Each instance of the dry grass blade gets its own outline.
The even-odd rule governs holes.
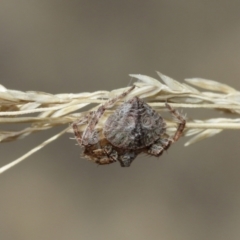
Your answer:
[[[216,81],[210,80],[199,78],[191,78],[189,79],[185,79],[185,81],[191,84],[199,87],[205,89],[209,90],[222,92],[225,93],[233,93],[238,92],[235,89],[225,84],[220,83]]]
[[[36,152],[47,145],[55,140],[65,133],[69,128],[66,128],[66,129],[55,135],[42,143],[25,154],[14,161],[0,168],[0,174],[4,172],[18,164],[24,160],[28,157]]]
[[[221,129],[209,129],[205,130],[198,134],[194,137],[189,140],[189,141],[185,143],[185,146],[189,146],[189,145],[204,139],[207,138],[211,137],[221,132],[223,130]]]
[[[120,94],[127,89],[116,89],[111,92],[105,91],[98,91],[91,93],[87,92],[74,94],[73,93],[55,94],[57,95],[35,91],[30,91],[26,92],[8,89],[0,84],[0,124],[14,124],[29,123],[28,127],[18,131],[13,132],[0,130],[0,142],[17,140],[25,137],[35,132],[49,129],[56,126],[70,124],[78,118],[88,114],[82,111],[83,108],[93,103],[100,104],[112,97]],[[128,97],[137,96],[144,98],[147,103],[158,111],[165,109],[165,102],[167,101],[175,108],[205,108],[223,111],[227,114],[229,113],[240,114],[240,92],[232,87],[215,81],[198,78],[188,79],[185,80],[188,84],[180,82],[158,72],[162,82],[154,78],[145,75],[135,74],[129,75],[139,81],[133,83],[137,86]],[[184,145],[188,145],[200,140],[210,137],[220,132],[225,129],[240,129],[240,119],[220,118],[205,120],[197,120],[191,115],[191,121],[187,121],[186,129],[183,136],[194,136]],[[70,127],[40,145],[14,162],[18,163],[47,144],[53,141],[66,132],[72,132]],[[97,127],[101,129],[107,116],[115,109],[118,103],[102,117]],[[168,121],[169,130],[176,128],[176,123],[172,120]],[[204,92],[197,88],[197,87],[208,90]],[[88,111],[95,110],[96,106]],[[81,111],[78,113],[73,113],[76,111]],[[5,168],[1,168],[5,170],[10,167]],[[14,166],[14,164],[8,166]]]

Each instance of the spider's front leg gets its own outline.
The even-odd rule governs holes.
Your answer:
[[[123,98],[131,92],[135,87],[136,86],[132,86],[131,88],[124,92],[120,95],[116,97],[111,99],[104,104],[99,107],[95,112],[93,112],[92,116],[87,126],[82,135],[81,140],[82,145],[94,144],[98,142],[98,139],[97,134],[95,130],[95,128],[99,120],[104,113],[106,109],[112,108],[114,104],[119,100]]]
[[[82,118],[78,119],[78,120],[73,122],[72,125],[73,130],[75,137],[75,138],[80,146],[82,146],[82,137],[78,128],[79,125],[83,125],[88,123],[91,115],[94,112],[90,112],[90,113]]]

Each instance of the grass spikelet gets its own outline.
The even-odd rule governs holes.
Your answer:
[[[240,118],[232,118],[232,112],[238,116],[240,113],[240,92],[232,87],[212,80],[197,78],[185,79],[185,83],[180,82],[158,72],[157,73],[162,82],[157,79],[145,75],[135,74],[130,74],[130,76],[138,80],[134,83],[136,87],[127,97],[139,96],[144,99],[147,103],[158,111],[164,111],[166,100],[172,107],[181,109],[188,108],[194,109],[205,108],[220,111],[230,115],[231,118],[196,119],[191,115],[191,120],[187,120],[186,128],[184,132],[184,137],[192,137],[184,144],[187,146],[196,142],[213,136],[221,132],[225,129],[240,129]],[[28,123],[29,126],[19,131],[4,131],[0,130],[0,142],[6,142],[15,141],[26,137],[35,132],[49,129],[60,125],[64,125],[66,129],[49,139],[11,163],[1,168],[0,173],[2,173],[28,157],[32,154],[58,138],[67,132],[71,134],[72,130],[70,124],[77,119],[86,115],[88,112],[81,111],[85,107],[93,103],[97,105],[88,111],[93,111],[102,103],[112,97],[120,94],[128,88],[116,89],[111,92],[105,91],[98,91],[91,93],[87,92],[81,93],[52,94],[35,91],[30,91],[24,92],[16,90],[12,90],[0,85],[0,124],[15,124]],[[107,117],[121,103],[117,103],[111,110],[107,110],[103,117],[101,118],[97,127],[101,129]],[[172,118],[167,123],[170,131],[175,130],[176,124]]]

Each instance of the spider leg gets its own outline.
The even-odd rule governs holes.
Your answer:
[[[86,145],[85,146],[89,144],[89,139],[91,139],[91,136],[95,135],[95,130],[94,130],[99,120],[103,114],[104,114],[105,110],[110,108],[119,100],[123,98],[131,92],[135,87],[136,86],[132,86],[131,88],[124,92],[122,94],[111,99],[104,104],[100,105],[100,107],[93,113],[91,118],[87,126],[82,135],[82,141],[81,139],[82,145]],[[94,140],[95,139],[90,140],[91,144],[93,144],[97,142],[98,141],[98,137]]]
[[[172,142],[176,142],[181,136],[185,127],[186,123],[186,120],[184,116],[180,114],[177,110],[172,108],[167,102],[166,105],[166,106],[170,111],[173,116],[177,121],[179,123],[178,126],[178,127],[172,139]]]
[[[151,148],[149,148],[147,153],[154,156],[158,157],[162,155],[163,151],[167,150],[169,148],[173,141],[171,140],[173,139],[167,138],[163,138],[161,139],[160,139],[156,142],[149,147]]]
[[[172,138],[170,138],[167,136],[163,138],[161,138],[153,144],[149,148],[147,153],[151,155],[156,156],[158,157],[162,155],[163,151],[167,150],[171,145],[173,143],[177,141],[181,136],[185,127],[186,123],[185,117],[181,115],[178,111],[174,109],[167,103],[166,102],[166,107],[168,108],[175,119],[177,120],[178,124],[177,130]]]
[[[100,146],[102,145],[100,144],[97,148],[96,144],[86,148],[85,147],[84,156],[95,162],[96,164],[101,165],[105,165],[110,164],[116,162],[118,157],[118,153],[113,149],[111,145]],[[103,140],[103,144],[105,144],[104,142]]]
[[[72,125],[75,137],[75,138],[80,146],[82,145],[82,142],[80,133],[78,129],[78,125],[75,123],[72,124]]]
[[[88,115],[83,117],[72,123],[73,130],[75,137],[75,138],[80,146],[82,146],[82,138],[78,128],[79,125],[83,125],[88,123],[91,115],[92,115],[93,112],[90,112]]]

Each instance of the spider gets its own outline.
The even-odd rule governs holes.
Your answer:
[[[134,97],[126,101],[115,110],[107,119],[101,131],[96,131],[96,125],[106,109],[112,108],[115,103],[129,94],[136,86],[132,86],[131,88],[120,95],[107,101],[106,103],[101,105],[96,111],[91,112],[86,116],[75,121],[72,125],[76,140],[80,146],[84,148],[83,156],[91,160],[100,165],[110,164],[119,161],[122,167],[129,167],[134,159],[141,153],[145,153],[152,156],[158,157],[162,155],[163,151],[168,149],[171,145],[179,139],[185,127],[186,122],[185,117],[181,115],[178,111],[174,109],[166,102],[166,106],[169,110],[178,124],[175,134],[170,138],[166,133],[166,123],[159,113],[154,110],[146,103],[138,97]],[[81,133],[79,130],[78,125],[86,124],[85,130]]]

